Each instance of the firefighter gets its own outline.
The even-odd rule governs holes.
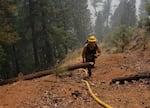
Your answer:
[[[84,46],[82,52],[82,57],[83,63],[87,62],[91,62],[91,64],[92,62],[91,67],[94,67],[95,62],[95,58],[97,58],[101,53],[101,51],[96,42],[97,40],[95,36],[93,35],[89,37],[87,42]],[[91,72],[89,72],[89,76],[91,76]]]

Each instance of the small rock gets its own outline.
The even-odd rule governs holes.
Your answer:
[[[75,98],[76,98],[82,95],[82,93],[81,93],[77,90],[78,91],[74,91],[71,95]]]

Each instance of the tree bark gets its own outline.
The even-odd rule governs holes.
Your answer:
[[[125,81],[131,82],[133,80],[137,80],[141,79],[150,78],[150,72],[145,72],[135,75],[133,75],[129,76],[116,78],[112,79],[111,83],[114,83],[119,82],[120,84],[124,84]]]
[[[33,0],[29,0],[29,12],[30,18],[31,32],[32,38],[33,52],[35,64],[35,68],[37,68],[39,65],[39,61],[37,51],[36,38],[35,24],[35,23],[34,19],[35,21],[34,17],[35,17],[33,14],[34,6],[34,2],[31,1]]]
[[[15,68],[16,72],[16,75],[14,76],[18,75],[18,74],[20,71],[20,69],[17,56],[15,45],[12,45],[12,48],[15,61],[15,65],[16,69]]]
[[[40,78],[40,77],[52,74],[56,73],[57,75],[56,71],[57,72],[72,71],[73,70],[81,68],[86,68],[91,66],[91,64],[89,63],[78,63],[80,64],[76,64],[69,66],[68,66],[61,68],[48,70],[39,72],[26,75],[22,76],[22,79],[21,80],[30,80],[36,78]],[[0,85],[8,84],[12,84],[11,83],[19,81],[20,79],[19,76],[17,77],[5,80],[0,80]]]

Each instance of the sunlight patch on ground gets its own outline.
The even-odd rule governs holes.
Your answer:
[[[60,67],[62,67],[74,64],[79,63],[83,62],[82,61],[82,58],[81,53],[82,49],[78,49],[76,50],[71,52],[67,54],[66,58],[60,63]]]

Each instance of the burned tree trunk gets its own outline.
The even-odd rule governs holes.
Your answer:
[[[69,71],[81,68],[86,68],[90,69],[91,72],[91,64],[89,63],[78,63],[80,64],[76,64],[69,66],[68,66],[61,68],[48,70],[34,73],[26,75],[24,75],[22,76],[21,80],[30,80],[36,78],[40,78],[40,77],[52,74],[59,72]],[[5,80],[0,80],[0,85],[8,84],[19,81],[20,79],[19,77],[14,77],[16,78],[13,78]]]
[[[120,84],[124,84],[125,81],[131,82],[132,80],[136,80],[136,81],[140,79],[150,78],[150,72],[143,72],[145,73],[140,73],[136,75],[134,75],[123,77],[116,78],[112,79],[111,83],[114,83],[119,82]]]
[[[66,67],[68,71],[69,71],[81,68],[86,68],[91,66],[91,64],[87,62],[88,63],[81,63],[70,66],[68,66]]]

